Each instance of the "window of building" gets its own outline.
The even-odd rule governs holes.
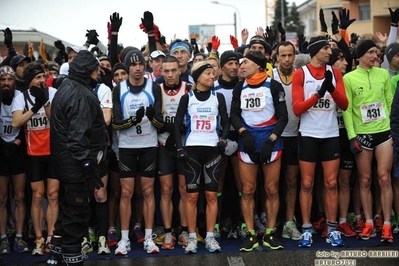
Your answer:
[[[370,10],[370,4],[363,4],[359,5],[359,20],[362,21],[369,20],[371,19]]]

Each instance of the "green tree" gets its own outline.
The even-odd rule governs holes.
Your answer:
[[[290,9],[290,14],[285,20],[285,28],[286,32],[294,32],[303,34],[305,29],[305,27],[301,20],[300,19],[299,13],[296,5],[294,1]]]
[[[281,12],[282,8],[282,3],[283,1],[284,15],[284,19],[285,23],[284,24],[286,23],[288,15],[288,5],[286,0],[276,0],[275,3],[275,9],[274,20],[271,26],[272,26],[273,29],[278,30],[278,26],[277,28],[278,23],[282,21],[282,16]],[[271,25],[266,25],[269,26]],[[285,25],[284,26],[285,28]]]

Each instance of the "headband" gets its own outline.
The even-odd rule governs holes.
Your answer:
[[[187,53],[191,54],[191,49],[189,45],[187,43],[183,42],[177,42],[173,44],[170,48],[170,53],[172,56],[174,52],[178,50],[183,50],[187,51]]]
[[[195,83],[196,83],[201,74],[207,69],[209,68],[213,68],[211,64],[206,64],[202,66],[197,69],[192,73],[192,77]]]
[[[31,82],[38,74],[45,73],[43,68],[36,68],[34,69],[28,73],[27,74],[24,78],[25,79],[25,83],[29,86],[29,85]]]

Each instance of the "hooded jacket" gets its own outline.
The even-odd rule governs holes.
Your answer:
[[[61,84],[52,102],[50,123],[51,127],[51,154],[55,175],[60,181],[67,183],[75,183],[84,181],[82,173],[82,163],[89,160],[96,165],[105,159],[106,149],[106,129],[103,114],[98,100],[93,92],[90,75],[97,68],[99,64],[96,58],[88,51],[80,51],[70,65],[68,77]]]

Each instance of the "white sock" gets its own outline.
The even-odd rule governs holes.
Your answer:
[[[121,230],[121,238],[127,240],[129,240],[129,230]]]
[[[152,238],[152,231],[154,230],[150,229],[145,229],[145,239]]]
[[[207,232],[206,235],[206,237],[214,237],[214,232]]]
[[[192,233],[189,233],[189,238],[196,239],[197,239],[197,237],[196,232]]]
[[[341,224],[346,223],[347,219],[345,218],[339,218],[339,224]]]

